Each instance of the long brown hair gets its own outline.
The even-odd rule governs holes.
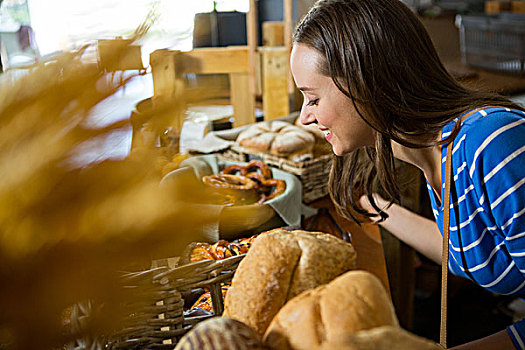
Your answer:
[[[398,201],[400,192],[396,177],[395,164],[391,144],[392,139],[405,147],[420,148],[446,143],[453,139],[459,130],[454,129],[450,136],[441,141],[436,141],[445,125],[458,116],[474,108],[491,105],[506,106],[519,109],[523,108],[498,95],[469,89],[459,84],[445,69],[423,25],[406,5],[399,0],[319,0],[298,25],[294,34],[293,42],[306,45],[320,53],[322,58],[318,67],[319,73],[331,77],[337,88],[351,100],[357,112],[364,121],[377,131],[375,146],[358,150],[343,156],[335,156],[329,182],[330,194],[339,212],[347,218],[353,218],[350,208],[362,214],[366,214],[357,204],[358,198],[365,193],[378,213],[367,216],[386,217],[376,205],[371,194],[380,190],[391,201]],[[368,159],[363,160],[362,153],[366,153]]]

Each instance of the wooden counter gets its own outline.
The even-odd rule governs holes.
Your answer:
[[[347,220],[337,215],[334,207],[329,197],[325,197],[310,204],[311,207],[318,208],[328,208],[331,214],[341,229],[350,233],[352,238],[352,243],[357,251],[357,268],[371,272],[379,278],[390,295],[390,289],[383,248],[379,227],[372,224],[364,224],[360,227],[355,223]],[[310,220],[315,220],[310,230],[318,230],[324,232],[331,233],[341,238],[341,236],[336,226],[332,222],[329,216],[325,215],[316,217],[306,220],[305,225],[309,224]]]
[[[459,60],[449,60],[444,62],[444,64],[448,71],[459,81],[466,86],[471,88],[494,92],[509,96],[525,93],[525,77],[521,77],[516,75],[510,75],[463,65]]]

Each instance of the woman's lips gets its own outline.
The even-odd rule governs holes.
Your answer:
[[[320,129],[323,133],[327,141],[330,141],[333,135],[331,131],[327,128],[320,128]]]

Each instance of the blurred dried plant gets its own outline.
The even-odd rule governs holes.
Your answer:
[[[81,51],[62,55],[55,60],[35,67],[29,74],[13,82],[4,80],[0,87],[0,256],[0,347],[20,349],[44,349],[62,346],[68,339],[61,324],[61,312],[72,304],[89,299],[104,302],[119,300],[118,270],[147,265],[153,257],[165,257],[190,241],[199,239],[200,227],[215,218],[204,210],[180,203],[165,188],[159,189],[158,169],[154,169],[157,155],[154,149],[145,148],[124,160],[108,160],[81,168],[75,167],[72,158],[79,146],[96,143],[98,138],[124,126],[129,121],[120,121],[98,129],[91,128],[85,120],[94,106],[120,89],[131,78],[112,79],[97,65],[81,63]],[[156,106],[164,112],[177,108],[184,101],[171,101],[170,105]],[[168,123],[168,113],[161,113],[164,117],[155,118],[159,130]],[[111,315],[111,326],[118,327],[118,315]],[[135,39],[143,34],[148,26],[144,26],[136,34]],[[114,57],[118,60],[122,53],[115,51]],[[109,324],[98,325],[103,328]]]

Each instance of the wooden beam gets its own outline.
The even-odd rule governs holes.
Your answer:
[[[279,46],[284,46],[284,22],[280,21],[264,21],[263,24],[263,46],[268,46],[272,47]]]
[[[288,50],[284,47],[279,47],[265,48],[260,48],[263,74],[263,107],[265,120],[270,120],[285,116],[290,113],[288,92],[287,88],[288,84]]]
[[[163,49],[152,52],[150,56],[150,64],[152,71],[154,90],[154,95],[152,99],[153,106],[158,112],[156,119],[161,120],[168,125],[174,128],[176,133],[181,131],[184,118],[184,110],[186,101],[182,97],[184,93],[184,82],[182,73],[177,64],[182,53],[178,51]]]
[[[230,76],[230,81],[231,101],[234,112],[234,120],[233,127],[237,127],[249,124],[255,123],[255,101],[254,96],[251,92],[250,87],[251,81],[249,73],[232,73]]]
[[[247,37],[248,51],[249,59],[248,57],[250,80],[250,92],[254,97],[257,90],[256,73],[256,59],[258,43],[257,24],[257,0],[250,0],[249,10],[247,14],[246,24],[247,28]]]
[[[150,55],[150,64],[152,72],[154,91],[154,96],[164,96],[168,98],[175,96],[175,86],[176,76],[175,59],[176,51],[172,51],[164,49],[154,51]]]
[[[292,77],[290,67],[289,68],[290,55],[292,47],[292,40],[293,18],[293,0],[284,0],[284,44],[287,49],[288,55],[287,63],[287,67],[288,90],[287,90],[289,94],[293,94],[295,89],[295,85]]]
[[[182,52],[177,62],[178,67],[182,73],[215,74],[226,73],[246,73],[251,71],[252,67],[249,58],[248,46],[232,46],[224,48],[199,48],[186,52]]]

